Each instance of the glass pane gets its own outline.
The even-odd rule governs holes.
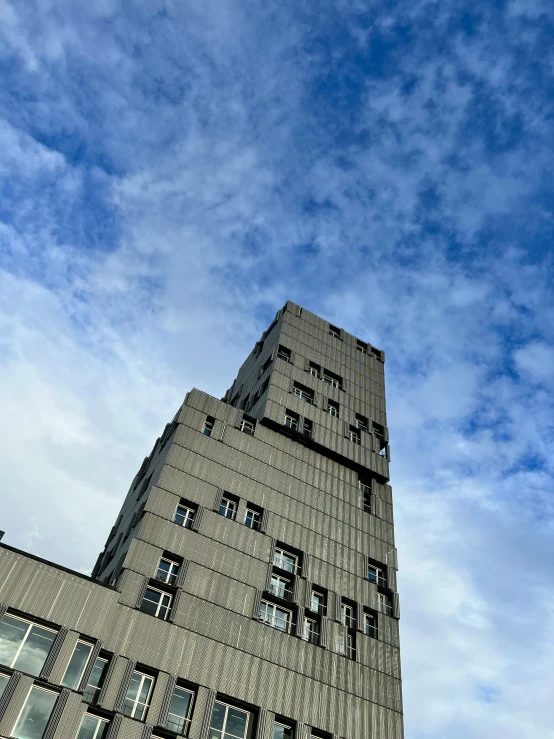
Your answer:
[[[0,623],[0,663],[11,666],[13,660],[30,624],[5,614]]]
[[[291,727],[286,726],[279,724],[274,724],[272,739],[292,739],[292,732]]]
[[[241,739],[245,738],[247,719],[248,714],[245,712],[235,708],[229,707],[225,729],[225,736],[229,735],[233,737],[238,737]]]
[[[14,665],[17,669],[35,676],[39,675],[55,638],[57,634],[41,627],[33,625]]]
[[[213,709],[211,720],[211,728],[217,730],[222,730],[226,711],[226,706],[218,702],[216,702]]]
[[[85,713],[85,715],[83,718],[77,739],[93,739],[98,725],[100,723],[100,719]]]
[[[92,650],[92,645],[81,642],[77,642],[77,643],[61,684],[67,687],[75,690],[79,684]]]
[[[136,699],[140,686],[142,676],[136,672],[133,672],[129,685],[126,696],[126,700],[133,701]]]
[[[170,713],[187,718],[191,699],[191,693],[181,688],[175,688],[169,709]]]
[[[160,598],[161,598],[161,593],[154,591],[150,589],[147,589],[140,608],[141,611],[151,615],[156,615],[157,610]]]
[[[102,721],[98,732],[96,736],[96,739],[104,739],[107,733],[109,726],[109,722],[107,721]]]
[[[145,675],[143,684],[140,692],[139,701],[142,703],[146,703],[148,698],[149,693],[153,682],[153,678],[146,676]]]
[[[58,695],[33,686],[29,694],[21,714],[13,731],[12,736],[18,739],[42,739],[45,730],[49,719],[57,699]]]
[[[0,675],[0,699],[9,681],[9,677],[5,675]]]
[[[221,739],[222,735],[222,732],[214,729],[210,729],[209,738],[210,739]]]
[[[95,663],[94,667],[88,681],[87,687],[83,694],[83,700],[90,702],[94,702],[98,696],[103,683],[108,664],[106,660],[98,658]]]

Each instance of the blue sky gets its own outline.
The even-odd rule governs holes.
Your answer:
[[[263,3],[251,0],[122,3],[117,0],[0,1],[0,404],[0,491],[6,542],[86,572],[92,565],[139,464],[192,385],[221,397],[251,346],[288,298],[385,350],[402,610],[402,650],[407,739],[533,739],[551,737],[554,641],[553,555],[554,327],[552,244],[554,221],[552,121],[554,112],[554,6],[541,0],[510,0],[480,3],[415,0]]]

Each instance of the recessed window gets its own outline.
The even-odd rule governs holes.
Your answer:
[[[4,674],[0,673],[0,698],[1,698],[7,685],[9,681],[9,676]]]
[[[361,435],[360,430],[353,426],[350,426],[349,431],[348,438],[349,436],[350,441],[358,445],[361,445]]]
[[[33,685],[26,699],[15,726],[11,734],[15,739],[42,739],[51,715],[58,697],[58,693]]]
[[[261,621],[275,628],[284,632],[289,633],[292,625],[292,616],[291,612],[275,604],[264,601],[263,600],[260,605],[259,617]]]
[[[303,632],[302,637],[307,641],[313,644],[319,645],[320,637],[319,623],[314,619],[305,616],[303,626]]]
[[[202,433],[208,436],[212,436],[213,427],[214,429],[215,418],[208,416],[207,416],[203,426]]]
[[[299,416],[291,411],[287,410],[285,416],[284,425],[288,428],[294,431],[298,431],[299,425]]]
[[[263,383],[260,389],[260,397],[264,395],[264,393],[268,390],[270,381],[269,376]]]
[[[97,702],[99,696],[104,683],[108,668],[109,658],[104,656],[99,656],[96,660],[93,669],[83,693],[83,701],[93,704]]]
[[[139,671],[135,670],[132,674],[123,707],[123,714],[129,717],[139,720],[143,720],[146,715],[149,706],[155,680],[153,676],[145,674]]]
[[[364,633],[369,636],[373,638],[377,638],[378,634],[377,618],[374,614],[364,613]]]
[[[370,562],[368,564],[367,577],[369,581],[378,585],[382,587],[386,587],[387,582],[384,574],[384,570],[376,565]]]
[[[219,514],[228,519],[235,520],[238,507],[238,501],[229,497],[224,496],[221,501],[219,508]]]
[[[156,573],[155,579],[170,585],[175,585],[179,569],[179,563],[164,557],[160,559],[160,561]]]
[[[274,552],[273,565],[285,571],[292,573],[296,572],[298,564],[298,558],[293,554],[279,547],[277,547]]]
[[[273,728],[272,739],[293,739],[294,735],[292,726],[275,721]]]
[[[339,633],[337,637],[337,652],[350,659],[355,660],[355,639],[352,633],[347,632],[345,633]]]
[[[319,379],[321,376],[321,367],[317,364],[310,362],[309,365],[309,373],[314,377]]]
[[[314,399],[314,394],[312,390],[296,383],[294,383],[293,388],[293,394],[308,403],[313,405]]]
[[[180,503],[177,507],[174,518],[174,522],[186,528],[191,529],[194,521],[196,510],[190,507],[183,503]]]
[[[347,626],[347,628],[352,629],[356,628],[356,621],[353,606],[349,604],[343,603],[341,605],[341,623]]]
[[[269,592],[270,592],[277,597],[290,601],[292,601],[293,596],[292,585],[290,580],[282,576],[272,573],[269,588]]]
[[[255,425],[255,421],[251,419],[243,418],[241,422],[240,429],[242,432],[252,436],[254,435]],[[255,395],[252,405],[254,405],[258,398]]]
[[[371,513],[371,493],[369,490],[365,489],[364,491],[363,489],[363,506],[364,512],[369,513]]]
[[[285,347],[281,345],[280,344],[278,350],[277,354],[277,358],[281,359],[289,363],[290,363],[291,359],[291,351]]]
[[[176,685],[174,689],[169,709],[168,717],[166,723],[166,728],[178,734],[183,735],[188,734],[188,730],[190,723],[194,698],[194,693],[190,690],[180,686]]]
[[[377,598],[378,610],[383,613],[387,615],[392,615],[392,606],[390,598],[388,595],[380,592],[377,592]]]
[[[329,325],[329,335],[330,335],[335,338],[340,339],[340,330],[337,326]]]
[[[310,610],[314,612],[319,614],[324,615],[326,610],[325,597],[323,593],[316,590],[312,590],[311,595],[310,606]]]
[[[5,614],[0,621],[0,663],[35,676],[39,675],[57,635],[56,631],[8,614]]]
[[[79,685],[93,648],[93,644],[79,640],[74,649],[72,656],[68,665],[61,683],[62,685],[75,691]]]
[[[306,437],[307,438],[312,438],[313,432],[313,425],[312,421],[308,419],[304,419],[303,421],[302,428],[302,435]]]
[[[324,369],[323,372],[323,381],[327,384],[335,388],[340,389],[342,388],[342,378],[339,376],[333,373],[328,370]]]
[[[339,404],[333,401],[329,400],[328,399],[327,406],[327,413],[332,416],[338,418],[339,418]]]
[[[244,522],[247,527],[254,530],[259,530],[261,522],[261,511],[250,506],[250,504],[246,508],[245,520]]]
[[[77,739],[103,739],[105,736],[109,727],[109,722],[108,720],[91,714],[85,713],[82,720]]]
[[[373,433],[379,444],[379,452],[380,456],[386,456],[387,452],[387,444],[385,440],[384,427],[380,424],[373,422]]]
[[[357,350],[361,352],[363,354],[367,354],[368,352],[368,348],[366,343],[360,340],[357,340],[357,344],[356,346]]]
[[[167,592],[150,587],[148,587],[143,598],[140,608],[141,611],[148,614],[164,620],[168,619],[170,612],[172,600],[172,596]]]
[[[250,713],[231,705],[216,701],[212,712],[210,724],[210,730],[209,739],[246,739],[250,721]]]
[[[270,358],[268,359],[267,359],[262,368],[260,374],[260,376],[264,374],[268,370],[272,363],[271,358]]]
[[[369,431],[368,419],[362,415],[356,414],[356,427],[360,430],[364,432],[368,433]]]

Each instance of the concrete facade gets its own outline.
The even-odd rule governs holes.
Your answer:
[[[195,739],[220,739],[215,713],[235,708],[247,718],[246,739],[294,738],[403,739],[395,546],[385,403],[384,354],[289,301],[256,345],[222,401],[192,389],[135,477],[91,579],[0,544],[0,672],[0,735],[31,739],[102,739],[80,729],[85,713],[100,720],[107,739],[144,739],[176,736],[167,729],[176,685],[189,694],[191,707],[179,732]],[[28,674],[2,650],[2,625],[9,616],[53,630],[55,639],[39,674]],[[39,736],[27,738],[20,715],[33,684],[56,694],[55,705]],[[129,716],[129,687],[139,674],[152,685],[143,717]],[[78,685],[68,687],[67,669],[79,641],[92,651]],[[93,703],[82,700],[94,659],[106,659],[104,677]],[[240,737],[240,729],[228,724],[223,739]]]

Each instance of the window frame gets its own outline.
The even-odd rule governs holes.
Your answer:
[[[276,352],[276,357],[288,363],[291,363],[292,351],[282,345],[278,345],[277,354]]]
[[[364,612],[363,617],[363,633],[366,635],[376,639],[378,638],[378,620],[375,614]]]
[[[322,378],[323,382],[336,389],[341,390],[342,388],[342,378],[327,370],[323,368]]]
[[[355,610],[352,604],[348,603],[341,602],[341,623],[349,629],[356,629],[356,621]]]
[[[317,379],[321,379],[321,366],[315,363],[310,361],[309,363],[308,372],[311,376]]]
[[[324,593],[316,588],[312,588],[310,596],[310,605],[309,610],[314,613],[325,615],[326,611],[326,598]],[[321,600],[321,604],[318,604],[317,608],[313,608],[314,602],[314,596],[318,596]]]
[[[79,638],[76,643],[63,675],[62,679],[60,683],[63,686],[73,690],[77,690],[80,684],[86,669],[89,664],[92,653],[94,649],[94,645],[92,642]],[[75,685],[74,686],[68,685],[64,682],[77,648],[79,644],[83,644],[91,648],[81,670]]]
[[[293,584],[292,580],[277,573],[271,573],[269,584],[270,586],[268,592],[277,597],[288,602],[292,602],[293,598]],[[275,578],[278,582],[278,589],[273,589],[273,581]],[[282,591],[284,595],[281,595],[281,583],[283,586]]]
[[[276,726],[282,727],[289,730],[289,739],[295,739],[295,733],[293,725],[277,719],[275,717],[273,724],[272,739],[273,739],[274,735],[274,730]]]
[[[327,401],[327,408],[326,410],[327,414],[335,418],[340,418],[340,407],[338,403],[329,399]]]
[[[76,739],[78,739],[82,728],[83,723],[87,717],[97,720],[97,725],[93,735],[91,739],[97,739],[99,732],[100,727],[102,723],[106,724],[109,728],[111,722],[109,718],[105,718],[88,712],[87,710],[83,716],[81,722],[78,733]]]
[[[173,560],[166,556],[162,556],[159,561],[154,580],[161,582],[174,587],[178,576],[181,564],[177,561]],[[160,569],[161,563],[163,562],[167,563],[171,566],[167,572]],[[159,577],[160,571],[165,573],[166,577],[165,578]]]
[[[254,420],[243,418],[240,424],[240,431],[248,435],[253,436],[255,431],[255,427],[256,425]],[[259,398],[255,396],[252,405],[256,403]]]
[[[341,339],[340,330],[341,329],[333,325],[329,324],[329,332],[328,330],[329,335],[333,336],[334,338]]]
[[[165,590],[153,586],[149,584],[147,587],[142,599],[141,604],[138,610],[146,614],[162,620],[167,621],[169,618],[173,604],[173,595]],[[150,613],[147,611],[143,610],[142,606],[145,600],[154,604],[154,601],[152,601],[146,597],[148,591],[159,593],[161,597],[157,605],[155,613]],[[169,598],[169,603],[165,605],[162,601],[164,596]],[[165,615],[160,615],[161,609],[166,609]]]
[[[157,679],[152,675],[135,668],[131,676],[124,700],[122,711],[122,714],[130,718],[136,718],[136,714],[138,705],[143,706],[143,712],[140,718],[136,720],[144,721],[148,711],[154,688]],[[135,699],[127,698],[131,684],[133,675],[140,675],[139,686],[137,690]],[[141,702],[137,699],[140,697],[145,680],[145,678],[151,681],[144,703]],[[127,701],[133,702],[133,708],[130,714],[125,713],[125,705]]]
[[[219,504],[218,514],[225,518],[229,520],[236,520],[236,517],[239,505],[238,501],[231,497],[227,495],[223,495]],[[227,513],[232,510],[232,516],[227,515]],[[223,508],[224,512],[221,512]]]
[[[207,416],[204,423],[202,430],[202,434],[203,434],[209,437],[212,435],[215,423],[215,417]]]
[[[12,669],[19,669],[16,663],[28,639],[33,627],[36,627],[52,633],[55,635],[45,656],[45,658],[41,670],[46,661],[56,638],[59,632],[59,629],[52,628],[20,616],[14,614],[8,611],[6,611],[0,622],[7,616],[28,625],[27,628],[19,646],[10,664],[6,664],[3,666]],[[39,675],[35,675],[36,678]]]
[[[356,420],[355,424],[357,429],[366,433],[369,433],[369,420],[365,417],[360,414],[356,414]]]
[[[361,445],[361,433],[359,429],[351,425],[349,428],[348,436],[349,440],[357,445]]]
[[[312,617],[308,616],[304,616],[303,622],[302,635],[302,639],[306,641],[311,644],[318,645],[320,644],[320,625],[318,620]],[[309,628],[310,625],[314,626],[316,628]]]
[[[286,411],[285,416],[284,426],[289,429],[296,432],[298,431],[300,421],[298,415],[290,411]],[[287,422],[290,421],[290,423]]]
[[[95,705],[102,689],[105,681],[109,664],[112,658],[111,656],[105,656],[100,653],[96,659],[93,668],[85,686],[82,691],[83,701],[91,705]],[[104,665],[100,673],[100,679],[98,685],[94,685],[89,682],[93,675],[96,667],[99,662],[103,662]],[[93,689],[93,693],[90,701],[86,696],[89,686]]]
[[[387,587],[387,580],[385,572],[385,568],[379,565],[375,564],[369,559],[367,565],[367,570],[366,579],[370,582],[377,585],[379,587]],[[370,576],[369,572],[371,568],[375,573],[374,578]]]
[[[236,739],[248,739],[252,712],[223,700],[216,698],[212,711],[212,715],[210,718],[210,722],[209,731],[215,731],[220,733],[220,739],[223,739],[226,733],[225,729],[226,729],[228,717],[229,709],[231,709],[242,712],[246,714],[246,722],[243,737],[238,737],[238,735],[229,735]],[[222,728],[218,729],[212,727],[213,713],[216,704],[219,704],[225,707],[225,713]]]
[[[296,383],[293,384],[292,394],[310,405],[314,405],[315,395],[314,391],[308,388],[306,388]]]
[[[188,529],[191,529],[194,522],[194,520],[197,510],[183,503],[179,503],[176,509],[173,520],[174,523]],[[182,523],[176,520],[177,515],[183,515],[179,513],[179,509],[186,511],[185,515],[183,517],[183,521]],[[188,514],[192,514],[189,516]]]
[[[279,604],[273,603],[263,598],[260,603],[259,620],[263,623],[283,633],[291,634],[294,626],[292,610],[285,608]],[[277,609],[286,615],[285,623],[287,628],[282,628],[275,623],[279,620],[283,620],[275,612]],[[262,609],[264,605],[266,608],[266,616],[269,609],[273,609],[270,619],[262,617]]]
[[[196,697],[196,693],[193,689],[180,684],[177,682],[174,687],[165,724],[165,728],[169,731],[171,731],[179,736],[187,736],[190,728],[194,704]],[[185,717],[180,716],[183,720],[183,731],[177,731],[169,727],[169,715],[178,716],[178,714],[171,713],[171,706],[175,692],[175,691],[180,690],[184,692],[189,693],[191,697],[189,702],[187,716]]]
[[[21,719],[33,690],[42,691],[56,696],[56,700],[55,700],[49,715],[43,728],[42,736],[44,736],[44,732],[47,727],[60,695],[58,691],[33,683],[30,688],[20,709],[16,720],[13,725],[12,731],[10,736],[18,739],[16,732],[19,723]]]
[[[260,530],[262,515],[261,511],[255,509],[247,505],[245,513],[244,524],[248,528],[255,531],[259,531]],[[249,514],[251,514],[251,520],[255,525],[249,525],[248,520]]]
[[[273,557],[273,566],[278,568],[293,575],[297,573],[299,568],[299,560],[298,556],[280,546],[276,546],[274,550]],[[280,563],[284,562],[283,556],[281,555],[285,555],[294,561],[292,569],[288,569],[280,564],[276,562],[276,558]],[[279,553],[279,556],[276,554]]]

